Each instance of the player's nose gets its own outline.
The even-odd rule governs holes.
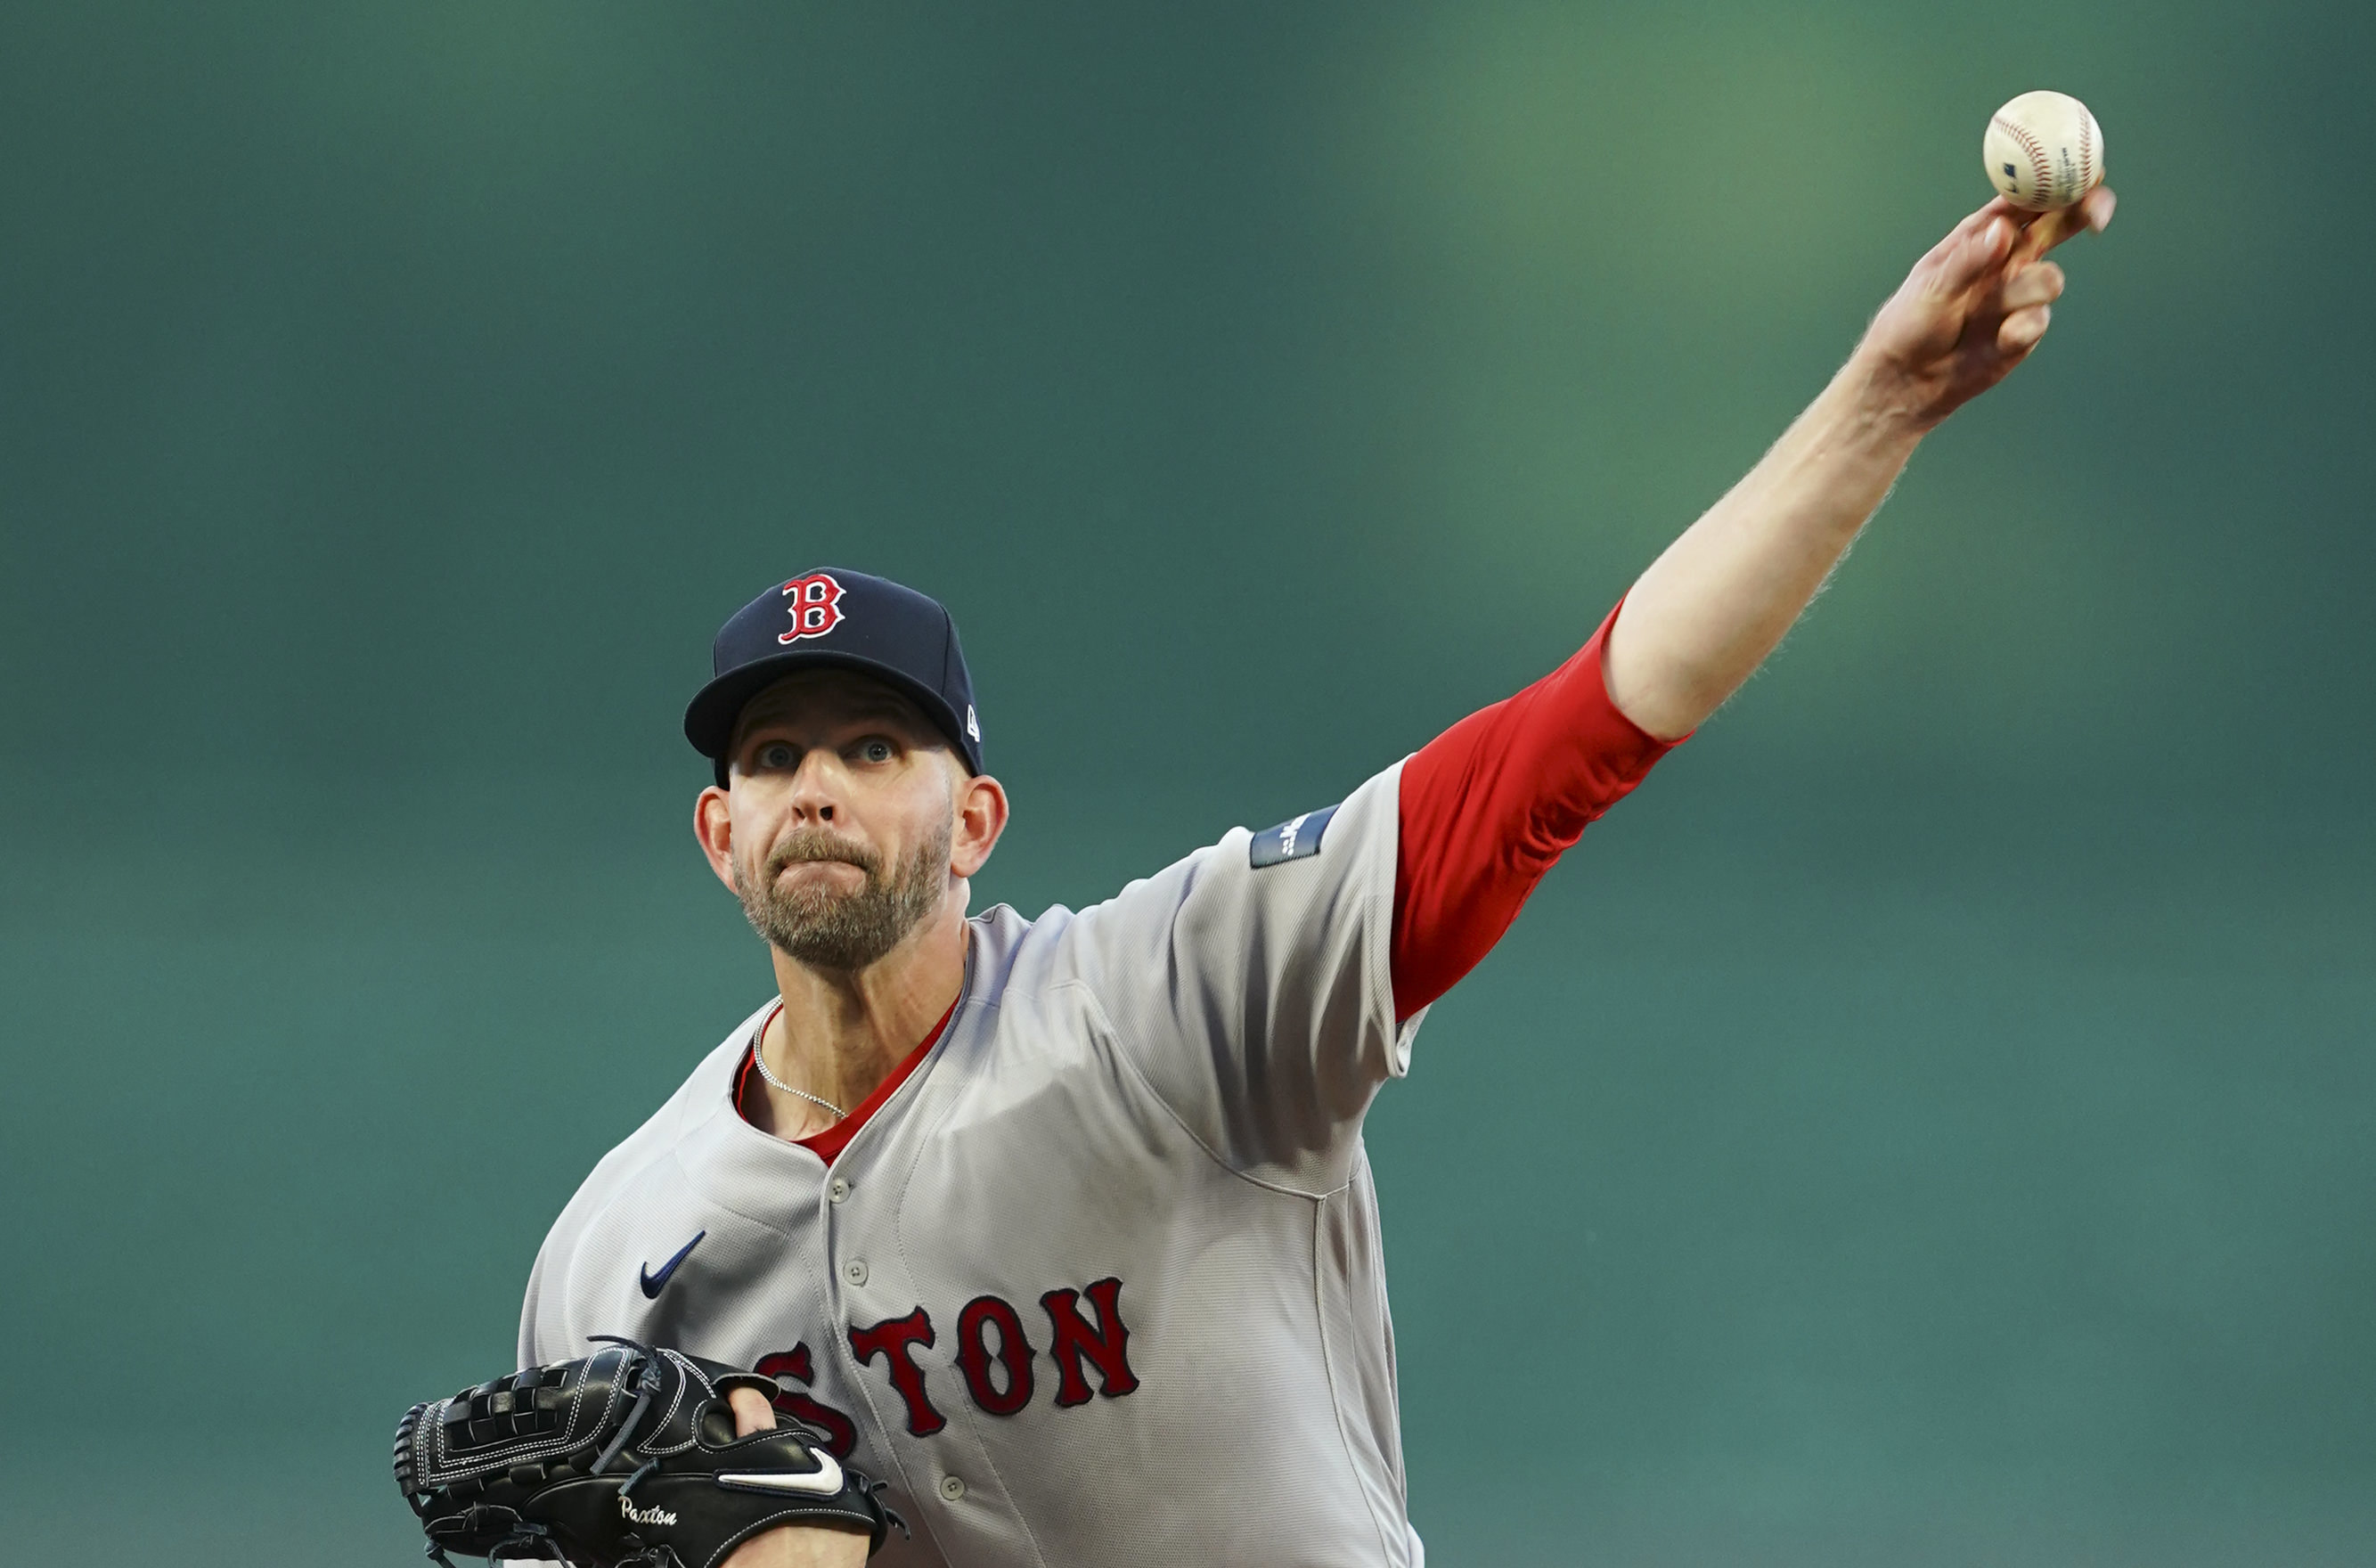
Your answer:
[[[796,815],[823,824],[836,821],[845,802],[849,777],[838,754],[829,746],[812,747],[803,754],[793,778],[790,805]]]

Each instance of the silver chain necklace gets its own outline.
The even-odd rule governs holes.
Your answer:
[[[846,1119],[849,1112],[823,1098],[793,1087],[778,1078],[765,1062],[763,1050],[765,1025],[754,1040],[752,1051],[753,1061],[763,1079],[773,1087],[815,1105],[832,1113],[837,1121]]]

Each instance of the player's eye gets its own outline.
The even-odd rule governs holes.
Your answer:
[[[766,770],[788,769],[796,766],[799,755],[795,748],[786,742],[777,742],[763,744],[756,751],[754,760],[758,768]]]
[[[894,750],[888,741],[879,738],[871,738],[860,743],[859,754],[862,760],[875,764],[886,763],[893,759]]]

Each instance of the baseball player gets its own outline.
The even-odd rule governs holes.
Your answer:
[[[838,1458],[876,1479],[910,1533],[885,1538],[885,1562],[986,1568],[1131,1563],[1420,1564],[1423,1549],[1408,1520],[1377,1208],[1360,1130],[1373,1093],[1408,1071],[1426,1009],[1487,952],[1555,858],[1747,678],[1815,593],[1930,428],[2010,372],[2040,340],[2064,277],[2045,253],[2113,214],[2102,188],[2071,209],[2033,217],[1997,200],[1967,217],[1914,267],[1836,376],[1747,477],[1657,558],[1573,659],[1322,807],[1255,834],[1240,829],[1088,909],[968,913],[968,889],[1008,821],[952,619],[923,594],[850,570],[817,568],[769,588],[725,624],[684,730],[716,772],[694,814],[700,848],[769,946],[776,990],[586,1182],[549,1233],[529,1284],[518,1339],[524,1365],[584,1357],[597,1334],[675,1348],[773,1378],[731,1395],[742,1431],[795,1417]],[[796,1525],[745,1538],[731,1568],[862,1560],[863,1534]]]

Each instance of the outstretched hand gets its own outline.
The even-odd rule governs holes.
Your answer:
[[[1999,197],[1968,216],[1914,266],[1907,279],[1875,316],[1857,351],[1884,397],[1923,431],[1936,425],[1961,405],[2002,380],[2037,347],[2049,326],[2052,303],[2063,292],[2065,276],[2045,255],[2080,232],[2100,232],[2109,223],[2117,203],[2112,190],[2099,185],[2071,208],[2033,215]]]

